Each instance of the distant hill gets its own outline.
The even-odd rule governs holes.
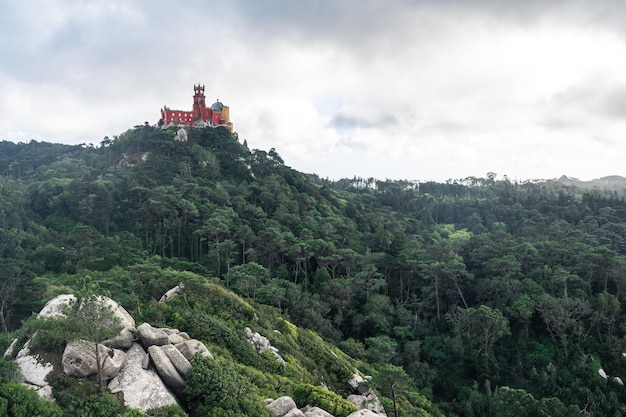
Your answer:
[[[571,186],[587,190],[597,190],[614,191],[621,195],[626,195],[626,177],[613,175],[587,181],[583,181],[572,177],[562,176],[555,181],[564,185]]]

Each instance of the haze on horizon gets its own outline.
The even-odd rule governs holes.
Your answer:
[[[105,136],[111,137],[145,121],[156,125],[163,105],[190,111],[194,84],[205,84],[208,103],[217,98],[229,106],[235,129],[251,148],[276,149],[288,166],[326,178],[374,177],[380,179],[437,180],[484,177],[488,171],[520,180],[570,176],[585,180],[611,175],[626,175],[622,161],[626,151],[626,3],[608,0],[584,1],[400,0],[386,3],[375,0],[335,2],[331,0],[190,2],[172,8],[172,2],[140,0],[36,0],[25,2],[0,0],[3,12],[0,16],[0,140],[98,144]]]

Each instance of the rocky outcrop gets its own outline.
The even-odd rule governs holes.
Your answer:
[[[16,355],[14,353],[18,348],[19,339],[15,339],[7,350],[4,355],[4,360],[14,360],[18,366],[18,379],[25,385],[37,391],[41,398],[50,400],[53,399],[51,387],[46,380],[47,375],[54,370],[54,366],[45,360],[38,354],[31,352],[29,340],[19,350]],[[63,310],[72,302],[76,299],[74,295],[68,294],[62,294],[47,302],[38,315],[38,317],[45,318],[53,318],[64,316]]]
[[[108,386],[111,393],[123,393],[124,401],[124,405],[129,407],[138,408],[144,412],[152,408],[162,407],[177,404],[176,398],[172,392],[168,389],[154,369],[147,366],[148,356],[140,344],[134,343],[127,352],[127,361],[116,377],[112,379]]]
[[[144,348],[147,349],[151,346],[160,346],[170,344],[169,337],[170,333],[164,329],[156,328],[147,323],[142,323],[137,329],[137,333],[140,341]]]
[[[123,307],[113,300],[107,297],[101,296],[97,298],[99,302],[103,304],[106,308],[111,310],[112,316],[114,319],[115,323],[119,329],[131,329],[133,332],[135,329],[135,320]]]
[[[17,354],[16,350],[18,346],[19,340],[18,338],[15,338],[5,352],[2,358],[6,361],[11,361],[15,359]]]
[[[348,382],[349,385],[353,392],[353,393],[361,395],[367,395],[372,390],[368,386],[364,384],[367,380],[371,379],[371,377],[367,377],[363,378],[356,372],[352,375],[354,376]]]
[[[186,386],[186,381],[178,371],[163,349],[159,346],[153,345],[148,348],[148,352],[157,372],[165,384],[175,392],[181,394]]]
[[[23,384],[37,391],[42,398],[50,400],[53,398],[52,393],[52,389],[46,380],[47,375],[53,370],[53,365],[45,361],[37,354],[31,353],[28,342],[27,344],[20,350],[16,356],[15,361],[19,366],[19,378]]]
[[[347,397],[346,400],[350,402],[356,406],[357,407],[361,409],[365,408],[366,396],[357,394],[352,394]]]
[[[125,404],[145,411],[153,408],[176,404],[175,394],[183,394],[189,371],[195,355],[199,355],[214,358],[203,343],[176,329],[164,328],[156,328],[147,323],[135,328],[135,321],[126,310],[114,301],[105,297],[97,297],[98,302],[112,312],[102,319],[105,326],[120,329],[120,333],[115,337],[98,344],[85,340],[70,341],[66,346],[61,361],[64,373],[81,378],[88,378],[98,373],[98,366],[96,357],[100,357],[102,374],[105,380],[110,380],[109,389],[114,393],[123,393]],[[27,343],[14,358],[19,365],[21,380],[29,386],[37,390],[43,398],[52,399],[52,390],[44,379],[54,368],[52,364],[44,362],[39,356],[31,353]],[[39,317],[62,317],[65,308],[77,299],[73,295],[65,294],[49,301],[40,313]],[[17,339],[5,354],[5,358],[12,359],[19,343]]]
[[[52,390],[46,381],[46,377],[54,368],[52,364],[44,361],[40,355],[32,353],[29,347],[31,343],[27,341],[23,348],[17,354],[14,359],[19,366],[19,373],[21,381],[26,385],[36,390],[43,398],[52,399]],[[62,360],[63,368],[67,368],[68,374],[85,376],[97,374],[97,366],[95,358],[95,344],[84,341],[77,341],[67,345]],[[123,365],[126,359],[126,354],[122,351],[99,344],[99,351],[102,355],[102,370],[106,380],[114,377]],[[73,294],[61,294],[46,303],[38,315],[39,318],[59,318],[65,315],[64,310],[78,299]],[[98,300],[111,309],[111,317],[117,317],[110,321],[117,323],[117,327],[123,330],[127,329],[131,336],[135,326],[133,318],[117,302],[105,297],[99,297]],[[9,360],[16,349],[17,339],[5,354]],[[122,337],[127,341],[129,337],[126,332]],[[80,349],[77,345],[83,345]]]
[[[183,128],[182,128],[178,130],[174,138],[175,141],[182,142],[187,142],[188,138],[186,130]]]
[[[176,329],[162,328],[155,328],[147,323],[143,323],[137,329],[139,340],[147,352],[157,372],[167,386],[175,392],[179,394],[183,392],[186,385],[186,380],[188,371],[191,367],[194,355],[198,354],[212,358],[211,354],[203,343],[194,339],[190,339],[188,333],[180,332]]]
[[[258,353],[261,353],[265,351],[269,351],[276,356],[277,360],[282,364],[285,365],[286,363],[280,354],[278,349],[271,345],[270,341],[265,337],[261,335],[257,332],[253,332],[249,327],[245,327],[244,331],[249,342],[254,346]]]
[[[322,409],[318,407],[312,407],[307,409],[304,413],[305,417],[335,417],[329,413]]]
[[[354,394],[347,397],[346,400],[352,403],[360,409],[366,409],[374,412],[378,414],[384,414],[384,409],[380,403],[380,401],[374,391],[370,391],[366,396],[362,395]]]
[[[121,330],[119,335],[111,339],[102,342],[102,344],[108,347],[115,349],[121,349],[125,350],[130,348],[134,344],[135,334],[131,328],[125,328]]]
[[[373,412],[378,416],[386,416],[385,410],[377,396],[374,390],[367,386],[366,382],[371,380],[371,376],[361,377],[358,372],[354,372],[353,377],[348,382],[348,383],[354,394],[347,397],[347,400],[353,403],[359,408]]]
[[[96,356],[96,343],[84,340],[77,340],[67,344],[62,357],[63,370],[67,375],[85,378],[98,373],[98,362]],[[106,381],[116,376],[124,364],[127,358],[126,353],[118,349],[112,349],[98,343],[98,355],[100,362],[101,373]]]
[[[380,414],[378,414],[370,410],[367,410],[363,409],[365,410],[360,410],[352,413],[347,416],[348,417],[380,417]]]
[[[191,363],[175,346],[171,345],[166,345],[159,348],[164,352],[175,368],[178,373],[186,380],[188,375],[188,372],[191,367]]]
[[[69,303],[75,302],[76,298],[73,294],[61,294],[52,299],[47,302],[39,313],[39,317],[52,318],[60,317],[64,316],[63,310],[71,304]]]
[[[199,341],[194,339],[189,339],[191,340],[186,340],[181,343],[175,344],[176,348],[180,351],[187,360],[191,361],[194,355],[198,354],[213,359],[212,355],[203,343]]]
[[[266,405],[273,413],[277,417],[333,417],[333,415],[321,408],[308,405],[299,409],[291,397],[285,396],[275,400],[269,399],[265,400]],[[374,392],[372,391],[366,396],[355,394],[346,399],[356,405],[360,410],[352,413],[347,417],[387,417]]]
[[[175,287],[169,290],[159,299],[159,303],[161,303],[165,302],[174,297],[180,294],[184,288],[184,283],[181,282]],[[183,130],[184,132],[184,129],[180,129]]]
[[[300,409],[296,408],[291,410],[286,414],[282,417],[305,417],[305,415]]]
[[[298,408],[295,402],[290,396],[284,396],[279,398],[268,403],[267,406],[274,414],[277,417],[282,417],[286,415],[291,411]]]

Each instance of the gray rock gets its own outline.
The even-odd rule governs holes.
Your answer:
[[[150,355],[147,354],[147,352],[144,356],[143,361],[141,361],[141,367],[144,369],[148,369],[150,366]]]
[[[282,417],[305,417],[305,414],[300,410],[296,408],[291,410],[286,414]]]
[[[159,303],[161,303],[165,302],[181,293],[184,288],[184,284],[180,282],[177,286],[169,290],[159,299]],[[180,129],[184,132],[185,132],[184,129]]]
[[[177,334],[185,340],[189,340],[192,338],[185,332],[179,332],[181,333]]]
[[[268,350],[275,355],[277,359],[281,364],[285,365],[286,363],[280,354],[278,349],[272,346],[269,340],[265,337],[261,335],[257,332],[253,332],[249,327],[245,327],[244,331],[250,343],[254,346],[258,353],[261,353]]]
[[[63,353],[62,359],[63,371],[68,375],[84,378],[96,374],[98,366],[96,360],[95,349],[92,342],[81,340],[73,341],[67,344]],[[107,356],[109,348],[103,347],[99,349],[99,355],[102,359]]]
[[[352,394],[347,397],[346,400],[352,403],[359,408],[364,408],[363,404],[366,400],[366,396],[356,394]]]
[[[72,302],[76,300],[76,297],[72,294],[61,294],[48,301],[39,313],[39,317],[51,318],[60,317],[64,316],[63,311]]]
[[[292,410],[297,408],[295,401],[291,397],[287,396],[283,396],[273,401],[269,404],[267,406],[274,414],[277,417],[282,417]]]
[[[245,327],[244,331],[248,339],[254,346],[258,353],[261,353],[269,348],[271,345],[268,339],[256,332],[253,332],[249,327]]]
[[[5,352],[2,358],[6,361],[10,361],[14,360],[17,354],[16,350],[19,339],[15,338]]]
[[[186,340],[178,334],[172,334],[168,336],[169,343],[173,345],[180,344],[178,343],[182,343]]]
[[[165,384],[176,393],[183,393],[186,383],[183,378],[178,372],[172,362],[163,350],[161,346],[149,346],[148,352],[157,372]]]
[[[186,380],[187,378],[188,372],[191,367],[191,364],[175,346],[171,345],[166,345],[161,347],[161,350],[165,353],[172,363],[180,375]]]
[[[104,360],[102,366],[102,373],[105,379],[110,379],[116,376],[119,372],[125,363],[127,359],[127,355],[124,351],[117,349],[112,349],[108,351],[108,355]]]
[[[386,415],[384,408],[380,402],[376,394],[373,390],[371,390],[366,397],[363,408],[365,408],[376,413],[380,415]]]
[[[63,371],[68,375],[84,378],[97,374],[98,368],[94,343],[86,340],[77,340],[67,344],[62,357]],[[101,344],[98,344],[98,354],[100,358],[101,368],[102,374],[105,379],[111,379],[117,374],[126,361],[126,353],[117,349],[111,349]]]
[[[191,339],[175,345],[175,346],[183,355],[188,361],[192,360],[194,355],[199,354],[213,359],[212,355],[203,343],[195,339]]]
[[[137,328],[137,332],[140,341],[144,348],[146,349],[153,345],[160,346],[169,344],[169,335],[164,330],[155,328],[147,323],[143,323]]]
[[[173,393],[169,390],[157,374],[154,369],[145,370],[142,366],[142,362],[147,355],[141,346],[136,342],[127,352],[128,358],[125,364],[117,375],[109,385],[110,392],[123,392],[125,406],[130,407],[137,408],[144,412],[150,409],[177,404],[176,398]]]
[[[119,335],[113,338],[103,342],[102,344],[108,347],[116,349],[121,349],[125,350],[129,348],[133,345],[134,341],[134,334],[130,328],[125,328],[121,330]]]
[[[370,410],[359,410],[348,415],[347,417],[382,417],[378,414]]]
[[[143,369],[147,369],[149,368],[151,363],[150,358],[150,357],[144,350],[144,355],[142,361],[142,367]]]
[[[312,407],[305,412],[305,417],[333,417],[331,414],[320,408],[316,407]]]
[[[174,138],[175,141],[183,142],[187,142],[188,138],[186,130],[184,128],[180,128],[177,132]]]
[[[99,296],[98,300],[110,309],[118,322],[118,327],[121,329],[130,329],[134,332],[136,324],[134,319],[123,307],[113,300],[107,297]]]
[[[367,395],[372,389],[363,384],[366,380],[359,375],[359,374],[355,372],[352,379],[349,380],[348,383],[352,390],[356,394],[363,395]]]
[[[15,361],[19,367],[19,376],[22,383],[37,391],[41,398],[52,400],[52,390],[46,380],[47,375],[53,370],[53,365],[42,360],[39,355],[33,354],[31,353],[27,343],[24,348],[20,350],[16,356]]]

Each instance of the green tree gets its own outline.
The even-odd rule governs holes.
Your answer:
[[[209,248],[212,248],[215,254],[216,266],[216,273],[221,277],[221,258],[226,247],[222,244],[226,238],[234,228],[237,217],[237,215],[231,207],[218,207],[211,213],[210,217],[204,220],[201,228],[196,232],[209,241]]]
[[[382,275],[378,270],[375,262],[382,257],[380,253],[371,253],[369,249],[368,249],[363,259],[363,264],[360,271],[354,275],[354,280],[365,293],[365,299],[368,300],[371,294],[380,289],[385,285],[385,282]]]
[[[613,332],[621,310],[621,304],[616,296],[604,291],[596,295],[594,302],[595,306],[595,310],[601,323],[604,325],[607,332],[607,336],[606,340],[610,347],[613,337]]]
[[[382,395],[391,399],[393,404],[394,417],[399,417],[399,408],[398,410],[399,397],[407,393],[413,384],[411,379],[402,367],[391,364],[383,364],[378,370],[368,385],[379,391]]]
[[[531,394],[521,389],[515,389],[505,386],[495,390],[494,397],[493,413],[494,417],[533,417],[537,416],[537,402]]]
[[[458,309],[456,313],[449,314],[448,319],[453,325],[457,333],[467,338],[472,347],[480,346],[477,350],[484,355],[489,356],[493,344],[503,336],[510,334],[509,325],[508,321],[500,311],[484,305],[477,308]]]
[[[20,304],[30,300],[25,297],[29,294],[23,290],[32,282],[32,279],[27,271],[27,265],[23,262],[12,259],[0,259],[2,266],[0,269],[0,324],[2,331],[6,333],[14,329],[11,323],[15,308]]]
[[[380,336],[370,337],[365,339],[365,343],[367,347],[366,356],[369,361],[382,364],[390,363],[396,358],[398,346],[396,341],[385,335]]]
[[[555,345],[565,362],[568,362],[570,345],[574,345],[580,348],[583,342],[588,338],[592,325],[590,321],[592,314],[592,310],[588,303],[583,300],[571,298],[558,298],[545,294],[540,296],[537,305],[537,309],[541,315],[548,331]]]
[[[256,298],[257,293],[260,288],[269,281],[269,271],[264,267],[254,262],[250,262],[245,264],[232,267],[226,275],[226,281],[228,285],[232,285],[240,294],[250,298]]]
[[[96,361],[98,386],[100,395],[104,392],[104,376],[102,371],[102,367],[105,359],[102,355],[102,349],[100,349],[100,343],[117,335],[121,329],[120,320],[114,313],[112,308],[107,299],[97,294],[97,287],[93,288],[86,287],[79,293],[79,297],[68,306],[64,311],[65,317],[60,319],[65,336],[67,340],[86,341],[93,350]]]

